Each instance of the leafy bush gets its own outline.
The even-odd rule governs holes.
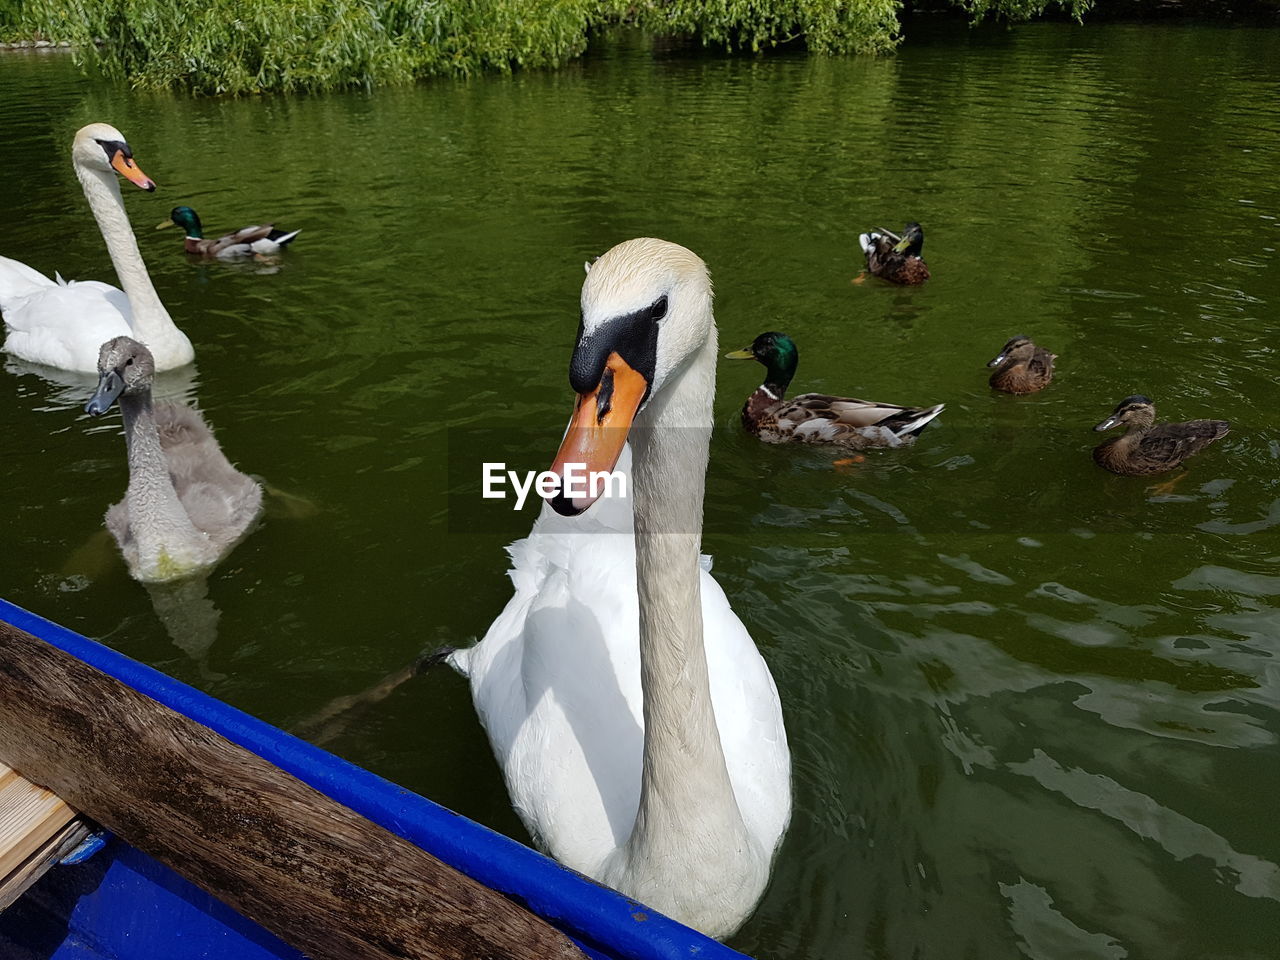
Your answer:
[[[198,0],[0,0],[0,40],[34,38],[72,41],[82,57],[96,61],[107,75],[149,88],[174,87],[207,94],[239,94],[270,90],[298,91],[408,83],[427,76],[559,65],[582,53],[593,28],[624,21],[660,36],[687,36],[730,51],[760,51],[788,42],[802,42],[812,51],[831,54],[888,52],[898,43],[902,0]],[[965,10],[974,21],[993,16],[1024,20],[1054,5],[1080,18],[1095,0],[907,0],[915,5]]]
[[[728,0],[650,0],[636,4],[614,3],[609,13],[616,17],[625,16],[643,28],[662,35],[685,34],[700,37],[704,43],[734,50],[758,51],[790,40],[803,39],[811,50],[824,53],[860,53],[887,52],[897,44],[900,0]]]

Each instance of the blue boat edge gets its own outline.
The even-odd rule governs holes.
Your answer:
[[[54,646],[265,759],[287,773],[540,916],[569,936],[588,956],[602,960],[731,960],[745,955],[590,880],[526,846],[54,622],[0,599],[0,619]],[[0,945],[17,960],[225,960],[294,960],[304,955],[118,837],[84,865],[54,868],[20,901],[0,916]]]

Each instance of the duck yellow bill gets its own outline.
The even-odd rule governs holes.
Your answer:
[[[726,359],[754,359],[754,355],[749,347],[729,352],[724,355]]]
[[[910,240],[907,238],[902,238],[893,248],[893,250],[898,253],[905,252],[910,245]]]
[[[176,225],[172,219],[167,219],[156,225],[154,229],[158,230],[165,229],[172,226]]]
[[[144,173],[131,158],[126,156],[124,150],[117,150],[111,161],[111,166],[122,176],[139,187],[150,192],[156,189],[156,183]]]
[[[570,425],[550,469],[562,479],[561,489],[550,501],[557,512],[567,516],[580,514],[593,504],[606,487],[603,481],[595,482],[591,477],[612,471],[620,457],[634,418],[650,386],[644,376],[634,369],[615,351],[607,359],[601,381],[590,393],[578,396]]]

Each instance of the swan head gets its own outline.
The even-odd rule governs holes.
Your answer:
[[[566,464],[582,464],[588,474],[613,470],[636,416],[713,336],[712,287],[706,267],[702,260],[683,246],[652,238],[639,238],[616,245],[590,265],[581,293],[581,320],[569,371],[569,381],[577,396],[573,418],[550,471],[563,477]],[[565,516],[581,513],[598,497],[567,497],[560,492],[550,499],[554,509]]]
[[[83,408],[87,413],[96,416],[106,412],[121,394],[137,394],[149,391],[154,375],[154,360],[151,353],[145,345],[127,336],[120,336],[101,345],[98,362],[99,380],[96,392]]]
[[[137,186],[149,192],[156,190],[156,183],[145,175],[135,162],[130,148],[122,133],[112,126],[104,123],[93,123],[81,128],[74,138],[72,148],[73,159],[76,164],[89,169],[117,173]]]

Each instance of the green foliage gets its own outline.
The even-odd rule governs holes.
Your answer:
[[[525,66],[559,65],[585,48],[589,18],[599,7],[594,0],[286,0],[25,0],[22,13],[34,32],[47,32],[51,25],[64,25],[65,36],[98,61],[106,73],[146,87],[185,87],[200,93],[241,93],[268,90],[296,91],[409,82],[423,76]]]
[[[1077,19],[1082,19],[1084,14],[1094,7],[1095,0],[954,0],[955,4],[969,11],[973,20],[977,21],[990,16],[1002,17],[1012,20],[1026,20],[1042,14],[1049,7],[1056,6]]]
[[[560,65],[584,51],[592,29],[623,21],[659,36],[688,36],[732,52],[759,52],[787,42],[802,42],[812,51],[828,54],[889,52],[899,43],[902,0],[0,0],[0,40],[43,39],[74,42],[79,56],[96,62],[107,75],[149,88],[178,88],[206,94],[300,91],[406,83],[430,76]],[[993,17],[1024,21],[1054,6],[1080,19],[1097,0],[906,0],[910,6],[962,9],[975,21]]]
[[[635,4],[621,3],[605,4],[614,15],[624,15],[643,28],[662,35],[683,34],[698,36],[705,44],[755,52],[792,40],[803,39],[811,51],[833,54],[887,52],[897,44],[900,0],[650,0]]]

